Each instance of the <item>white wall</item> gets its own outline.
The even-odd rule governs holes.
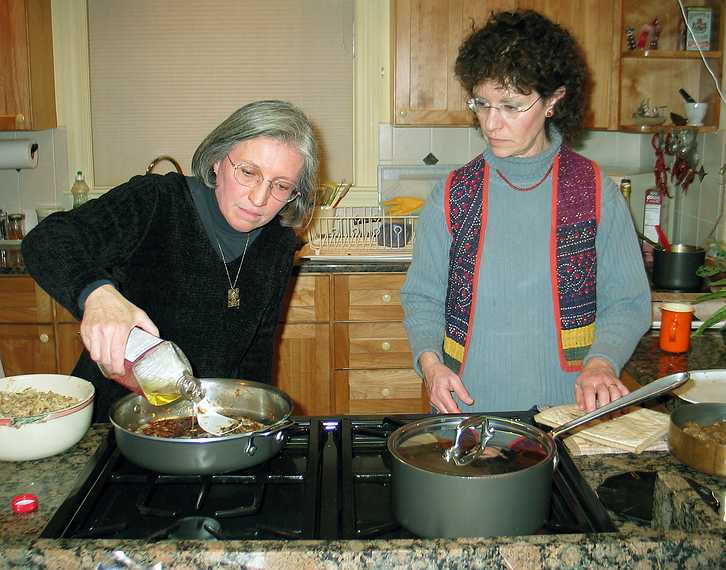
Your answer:
[[[67,138],[65,129],[58,128],[44,131],[26,132],[0,132],[0,140],[29,139],[36,141],[39,146],[37,167],[33,169],[11,170],[0,170],[0,208],[9,213],[26,212],[26,232],[34,226],[34,210],[38,205],[60,204],[65,210],[71,207],[69,175],[67,165],[68,161]]]

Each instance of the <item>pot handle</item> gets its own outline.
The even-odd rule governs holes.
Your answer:
[[[553,437],[556,438],[567,432],[602,416],[626,407],[671,391],[686,382],[689,378],[689,372],[682,372],[663,377],[648,384],[623,397],[613,401],[606,405],[560,426],[550,432]]]
[[[295,421],[291,419],[287,418],[277,423],[270,426],[263,431],[258,432],[254,432],[252,435],[255,437],[263,437],[268,436],[289,428],[295,425]]]
[[[285,436],[281,432],[286,429],[295,425],[294,421],[288,418],[287,418],[277,423],[272,425],[267,429],[263,431],[251,433],[248,437],[245,446],[244,453],[250,456],[254,455],[257,451],[257,447],[254,443],[255,437],[267,437],[274,434],[278,435],[278,440]]]

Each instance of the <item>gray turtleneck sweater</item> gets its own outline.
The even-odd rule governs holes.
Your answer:
[[[526,188],[544,177],[563,141],[558,132],[551,132],[551,146],[535,157],[498,158],[485,149],[484,157],[491,167],[487,224],[471,338],[462,380],[475,401],[471,407],[458,402],[463,411],[498,411],[527,409],[534,405],[550,405],[574,402],[574,382],[578,374],[565,372],[560,368],[550,269],[551,173],[539,187],[526,192],[513,191],[496,173],[497,168],[515,185]],[[607,359],[618,374],[651,321],[650,292],[629,210],[615,184],[602,173],[601,217],[596,241],[597,257],[597,315],[595,340],[585,360],[597,356]],[[451,243],[444,216],[443,180],[433,191],[418,222],[413,258],[401,296],[405,317],[404,321],[414,357],[414,365],[419,372],[418,359],[423,352],[432,351],[441,358],[445,324],[444,309],[448,276],[449,250]]]

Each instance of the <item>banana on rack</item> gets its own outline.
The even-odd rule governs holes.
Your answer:
[[[416,197],[406,196],[398,196],[383,202],[383,206],[388,210],[388,214],[392,216],[403,216],[410,215],[417,211],[424,205],[425,201]]]

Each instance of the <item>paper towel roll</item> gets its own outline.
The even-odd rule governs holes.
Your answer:
[[[0,169],[20,169],[37,168],[38,146],[35,141],[27,139],[16,139],[12,140],[0,140]]]

